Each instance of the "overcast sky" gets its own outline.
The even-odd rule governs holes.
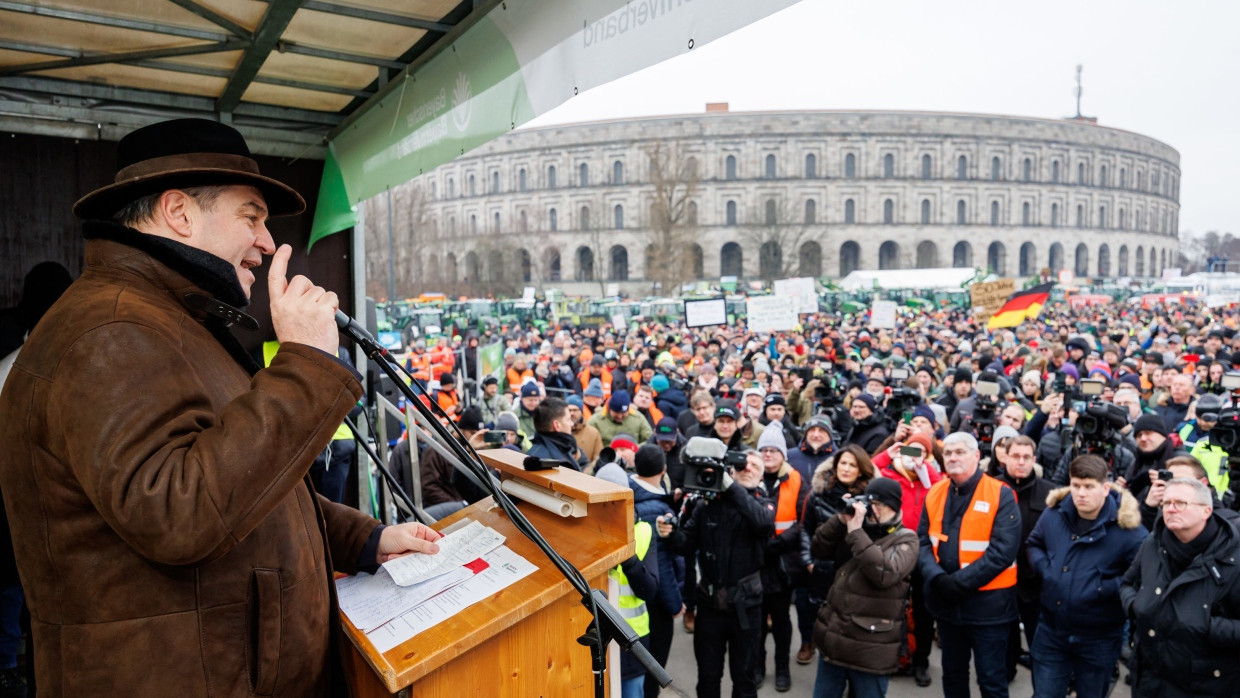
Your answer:
[[[783,109],[897,109],[957,111],[1058,118],[1075,114],[1074,66],[1084,64],[1082,113],[1099,118],[1099,124],[1139,132],[1167,143],[1182,155],[1180,233],[1216,230],[1240,234],[1240,54],[1240,3],[1064,0],[1023,3],[968,0],[890,0],[874,1],[804,0],[790,8],[689,53],[582,94],[533,122],[531,126],[621,117],[701,112],[708,101],[728,101],[733,111]]]

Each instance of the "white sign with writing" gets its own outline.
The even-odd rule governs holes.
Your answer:
[[[872,302],[871,311],[870,325],[875,328],[894,329],[896,322],[896,313],[897,305],[896,301],[876,300]]]
[[[809,277],[775,280],[774,285],[774,294],[778,296],[791,296],[797,298],[797,312],[802,314],[818,312],[818,299],[813,278]]]
[[[625,315],[621,313],[612,314],[612,323],[615,329],[620,332],[627,332],[627,320]]]
[[[523,295],[522,297],[523,301],[531,302],[535,302],[535,288],[530,286],[526,286],[523,290]]]
[[[792,330],[798,324],[797,301],[796,297],[772,295],[747,298],[747,320],[748,328],[752,331],[763,332]]]

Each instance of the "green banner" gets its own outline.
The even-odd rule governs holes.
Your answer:
[[[478,350],[479,376],[496,375],[498,379],[502,377],[499,374],[503,367],[503,343],[497,342],[484,346],[479,346]]]
[[[405,72],[363,108],[364,112],[332,137],[310,243],[356,223],[354,205],[391,187],[398,186],[505,133],[564,102],[576,94],[693,49],[795,3],[800,0],[718,0],[708,3],[698,0],[510,0],[499,5],[413,74]]]

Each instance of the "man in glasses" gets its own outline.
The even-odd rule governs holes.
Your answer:
[[[1140,500],[1139,507],[1143,525],[1148,530],[1153,530],[1155,522],[1161,515],[1161,504],[1165,496],[1167,483],[1172,479],[1185,478],[1199,481],[1208,486],[1210,482],[1208,471],[1196,457],[1183,455],[1169,458],[1162,471],[1154,470],[1148,471],[1151,485]],[[1240,522],[1240,512],[1223,506],[1216,492],[1213,496],[1213,507],[1220,516],[1234,525]]]
[[[1235,661],[1240,650],[1240,533],[1214,510],[1211,488],[1197,480],[1177,477],[1167,482],[1160,506],[1163,514],[1121,582],[1120,595],[1136,644],[1131,664],[1133,696],[1240,696],[1240,662]]]
[[[1030,644],[1034,684],[1038,695],[1063,697],[1072,681],[1079,698],[1104,696],[1120,654],[1125,617],[1119,599],[1119,579],[1136,555],[1147,533],[1141,524],[1135,498],[1124,489],[1109,484],[1106,461],[1092,454],[1075,458],[1069,466],[1070,486],[1055,490],[1045,499],[1049,507],[1036,523],[1027,541],[1028,561],[1034,575],[1040,578],[1040,616]]]

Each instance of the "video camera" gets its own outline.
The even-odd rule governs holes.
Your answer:
[[[737,467],[744,467],[747,461],[744,453],[728,450],[725,444],[717,439],[705,437],[691,437],[683,448],[681,454],[681,461],[684,467],[684,478],[683,487],[686,492],[695,493],[706,498],[716,497],[725,490],[723,474],[731,472]]]
[[[887,396],[885,406],[890,429],[894,432],[897,421],[909,416],[913,408],[922,402],[922,397],[918,391],[904,386],[910,375],[909,368],[891,368],[890,382],[893,386]]]
[[[984,372],[979,375],[975,384],[976,398],[976,405],[969,422],[973,429],[979,445],[979,451],[984,458],[992,455],[993,445],[993,436],[997,421],[1000,387],[997,376],[990,372]]]

